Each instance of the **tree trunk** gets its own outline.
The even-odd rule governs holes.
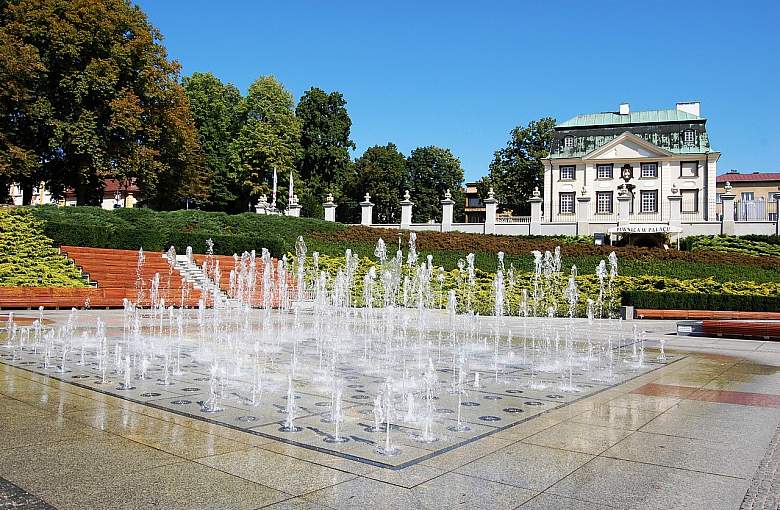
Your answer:
[[[21,185],[22,189],[22,205],[31,205],[32,201],[33,189],[33,185],[30,183],[24,183]]]

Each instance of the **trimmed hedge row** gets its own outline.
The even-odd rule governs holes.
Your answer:
[[[288,252],[287,243],[277,235],[269,233],[261,235],[209,234],[193,232],[183,232],[127,227],[111,227],[88,225],[71,222],[54,222],[50,221],[44,224],[44,233],[52,239],[56,245],[84,246],[102,248],[137,250],[142,247],[147,251],[164,251],[173,245],[178,253],[184,253],[188,245],[197,253],[205,253],[207,249],[206,239],[211,239],[214,243],[214,253],[222,255],[231,255],[253,250],[259,251],[263,248],[267,248],[273,256],[279,257]]]
[[[635,308],[654,309],[681,310],[741,311],[775,312],[780,311],[780,296],[735,295],[721,294],[661,292],[639,291],[623,291],[621,295],[621,301],[624,306],[634,306]]]

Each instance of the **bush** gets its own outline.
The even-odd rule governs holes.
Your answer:
[[[4,208],[0,210],[0,286],[84,287],[89,284],[78,269],[65,257],[52,247],[52,240],[44,235],[42,222],[35,218],[27,209]]]
[[[330,232],[343,229],[343,225],[319,220],[250,214],[229,215],[224,213],[191,210],[166,212],[159,212],[148,209],[118,209],[110,211],[95,207],[35,207],[32,212],[45,222],[45,231],[57,245],[69,245],[136,250],[142,247],[148,251],[164,251],[172,245],[182,252],[190,245],[196,253],[206,251],[206,240],[212,238],[216,254],[228,255],[267,248],[273,256],[280,256],[294,247],[297,237],[301,235],[307,236],[311,231]]]
[[[625,291],[621,293],[622,305],[648,309],[695,310],[728,311],[744,311],[775,312],[780,310],[780,296],[769,296],[698,293],[662,292],[640,291]]]
[[[755,256],[780,257],[780,236],[760,235],[749,235],[747,236],[691,236],[686,238],[682,241],[681,248],[690,251],[731,252]]]

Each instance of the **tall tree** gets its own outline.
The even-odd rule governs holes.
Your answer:
[[[235,210],[240,192],[231,144],[237,138],[242,122],[241,108],[243,99],[239,90],[231,84],[223,84],[217,77],[210,73],[196,73],[183,79],[183,86],[188,99],[198,132],[199,141],[203,150],[205,169],[209,182],[206,208],[217,210]]]
[[[542,188],[544,167],[541,160],[549,155],[554,133],[555,119],[548,117],[529,122],[528,126],[518,126],[512,130],[507,145],[494,153],[494,159],[490,165],[488,178],[479,182],[480,195],[487,196],[487,187],[492,186],[502,208],[512,210],[517,214],[526,214],[530,209],[527,201],[531,197],[534,187]]]
[[[295,170],[301,154],[300,138],[301,132],[300,120],[295,117],[293,96],[273,76],[263,76],[254,82],[249,88],[243,107],[243,114],[245,121],[234,144],[233,150],[238,163],[238,179],[240,186],[240,200],[243,210],[262,194],[268,194],[271,189],[273,170],[277,171],[280,184],[288,182],[288,175]],[[287,203],[285,193],[287,186],[281,186],[277,206],[282,209]]]
[[[455,217],[462,217],[464,206],[462,189],[464,178],[464,173],[458,158],[454,156],[450,150],[433,146],[414,149],[407,160],[407,167],[413,193],[412,200],[415,204],[413,210],[413,221],[422,223],[431,220],[441,221],[442,214],[441,201],[449,189],[455,202],[454,211]]]
[[[145,15],[128,0],[18,0],[4,4],[0,17],[0,80],[4,85],[0,90],[0,172],[22,184],[26,201],[35,183],[43,179],[56,195],[66,187],[75,187],[78,204],[98,203],[103,178],[136,179],[142,190],[142,198],[163,207],[174,207],[180,195],[198,193],[200,156],[196,132],[186,99],[178,83],[179,65],[168,60],[160,32],[149,23]]]
[[[296,108],[296,115],[301,122],[301,139],[302,155],[298,167],[301,178],[307,183],[307,194],[301,197],[304,215],[319,217],[322,213],[322,201],[325,192],[333,192],[338,198],[342,186],[334,183],[342,183],[350,163],[349,149],[356,147],[350,139],[351,120],[346,109],[346,101],[340,92],[327,93],[313,86],[303,94]]]
[[[341,208],[337,209],[342,221],[349,221],[354,222],[359,216],[358,204],[364,200],[365,193],[369,193],[374,204],[374,221],[378,223],[395,223],[400,221],[400,207],[399,203],[405,190],[409,187],[409,182],[405,157],[398,150],[394,144],[390,143],[385,146],[374,146],[367,149],[362,156],[355,161],[352,174],[346,185],[347,193],[340,201]]]

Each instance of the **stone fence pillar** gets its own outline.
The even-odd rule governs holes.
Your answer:
[[[406,190],[403,199],[400,203],[401,207],[401,212],[400,229],[409,229],[411,225],[412,221],[412,209],[414,204],[410,199],[410,195],[409,190]]]
[[[445,193],[444,198],[441,202],[442,208],[442,215],[441,232],[447,232],[452,230],[453,216],[454,206],[455,202],[452,198],[449,188]]]
[[[366,192],[364,201],[360,203],[361,209],[361,225],[369,226],[373,224],[373,210],[374,204],[370,200],[370,194]]]
[[[775,197],[775,210],[774,212],[776,216],[775,227],[775,234],[780,236],[780,191],[774,195]]]
[[[495,234],[496,228],[496,220],[498,199],[496,199],[492,186],[488,193],[488,197],[483,202],[485,206],[485,215],[484,234]]]
[[[672,194],[667,197],[669,204],[670,215],[669,216],[669,225],[672,227],[681,227],[681,208],[682,196],[678,194],[679,193],[675,185],[672,189]]]
[[[577,198],[576,221],[577,219],[577,235],[582,236],[590,235],[589,223],[588,221],[591,197],[586,195],[583,188],[583,194]]]
[[[724,184],[724,192],[721,196],[722,206],[722,224],[721,233],[724,235],[734,235],[735,231],[735,205],[734,205],[736,196],[732,192],[732,187],[729,181]]]
[[[632,197],[628,192],[624,190],[620,190],[617,197],[618,203],[618,222],[619,226],[628,225],[630,224],[630,210]]]
[[[293,195],[288,204],[286,212],[286,215],[290,217],[300,217],[300,213],[301,207],[298,201],[297,195]]]
[[[541,235],[542,208],[543,200],[540,195],[541,194],[537,186],[533,192],[532,196],[529,200],[531,207],[530,229],[529,233],[532,235]]]
[[[326,198],[323,204],[324,210],[324,217],[325,221],[335,222],[336,206],[333,195],[329,193]]]

